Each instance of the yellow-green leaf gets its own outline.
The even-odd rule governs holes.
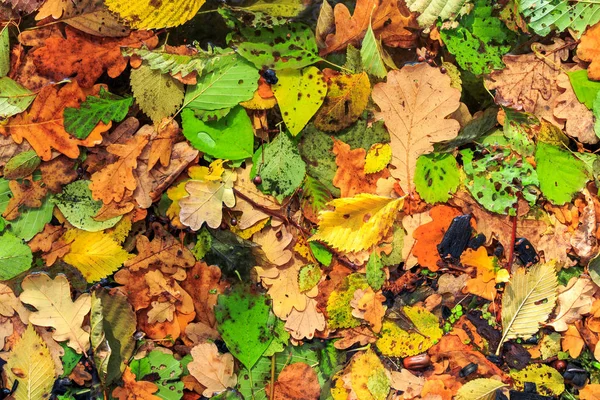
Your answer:
[[[45,342],[35,331],[32,325],[29,325],[10,353],[7,363],[4,369],[6,374],[8,388],[12,387],[14,382],[18,380],[18,386],[12,397],[16,400],[36,400],[49,398],[53,385],[56,373],[54,363]],[[18,376],[14,373],[18,371]]]
[[[148,29],[170,27],[181,25],[194,17],[206,0],[134,0],[130,1],[114,0],[106,0],[105,4],[112,12],[116,13],[129,24],[132,28],[139,29]]]
[[[376,173],[384,169],[391,160],[392,154],[391,146],[388,144],[377,143],[372,145],[366,155],[365,165],[364,170],[366,174]]]
[[[366,72],[360,74],[350,75],[340,75],[331,79],[328,92],[322,107],[315,116],[315,126],[320,129],[326,131],[338,131],[349,126],[357,120],[366,108],[371,90],[369,79]]]
[[[504,342],[511,339],[523,337],[528,338],[538,331],[541,323],[545,323],[556,304],[558,283],[554,264],[547,263],[534,266],[527,273],[525,268],[519,268],[509,281],[502,299],[502,316],[503,334],[496,354],[498,354]]]
[[[149,116],[155,124],[159,123],[163,118],[168,117],[174,114],[183,101],[184,95],[183,85],[178,81],[167,74],[162,74],[160,71],[151,69],[149,66],[143,65],[136,69],[131,70],[130,80],[132,89],[135,99],[141,110]]]
[[[64,261],[78,269],[89,283],[95,282],[110,275],[120,267],[127,260],[133,256],[128,253],[109,235],[105,234],[101,231],[97,232],[89,232],[78,230],[71,230],[64,236],[67,241],[72,241],[70,251],[64,256]]]
[[[456,400],[492,400],[496,398],[496,389],[508,386],[501,381],[495,379],[485,378],[481,378],[479,379],[475,379],[467,383],[460,388],[457,393]]]
[[[510,374],[514,381],[515,389],[522,390],[525,382],[532,382],[536,384],[537,389],[539,394],[550,396],[557,397],[565,390],[564,379],[560,373],[555,369],[543,364],[531,364],[519,371],[513,370]]]
[[[293,69],[287,69],[283,70],[277,74],[279,81],[272,88],[282,113],[283,119],[290,133],[295,136],[303,129],[306,124],[319,109],[325,98],[327,91],[327,85],[324,80],[322,72],[315,67],[307,67],[301,71]]]
[[[327,203],[328,208],[319,213],[319,227],[317,233],[310,238],[311,241],[318,240],[323,241],[341,252],[356,252],[367,249],[378,243],[391,229],[398,212],[404,204],[404,198],[396,199],[363,193],[350,198],[335,199]],[[328,210],[333,207],[333,211]]]

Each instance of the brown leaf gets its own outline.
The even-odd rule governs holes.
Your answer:
[[[390,134],[392,150],[392,164],[396,169],[391,170],[391,175],[400,180],[399,184],[405,193],[411,193],[414,189],[413,179],[418,157],[432,151],[434,143],[454,138],[458,133],[460,126],[457,120],[445,118],[460,107],[460,90],[451,87],[451,78],[446,74],[442,74],[438,68],[434,68],[424,63],[414,65],[408,65],[399,70],[394,70],[387,74],[387,82],[376,84],[371,95],[381,111],[376,113],[376,118],[383,119]]]
[[[230,387],[235,387],[238,378],[234,372],[234,360],[231,353],[219,354],[217,347],[214,343],[203,343],[195,346],[191,351],[193,361],[187,365],[191,375],[195,377],[205,388],[203,395],[207,397],[211,397],[215,394],[219,393]]]
[[[353,16],[342,2],[334,7],[335,33],[327,36],[325,42],[327,47],[321,50],[320,55],[326,55],[332,52],[344,50],[350,44],[357,46],[365,34],[370,22],[377,38],[382,40],[387,45],[393,47],[402,47],[407,48],[413,45],[416,38],[416,34],[407,28],[418,28],[415,17],[408,9],[404,3],[397,0],[357,0]]]
[[[193,300],[197,318],[197,321],[201,322],[212,328],[216,327],[216,321],[213,309],[217,302],[218,295],[223,293],[228,286],[226,282],[221,280],[221,271],[219,267],[215,266],[208,266],[204,261],[198,261],[193,267],[187,270],[187,278],[181,282],[181,286],[189,293]]]
[[[96,126],[88,137],[84,140],[76,139],[65,131],[63,120],[63,113],[65,108],[70,107],[78,108],[81,102],[85,100],[87,95],[96,95],[100,89],[99,85],[87,90],[81,89],[76,82],[65,84],[60,90],[57,86],[46,86],[39,93],[29,110],[11,118],[6,125],[0,125],[0,134],[5,135],[10,134],[15,142],[19,144],[26,139],[42,160],[47,161],[51,159],[52,155],[51,150],[55,149],[70,158],[76,159],[79,155],[79,146],[93,147],[102,141],[101,134],[109,129],[111,124],[107,125],[101,122]]]
[[[12,193],[12,197],[10,199],[2,216],[9,221],[15,219],[20,215],[19,210],[20,207],[38,208],[42,206],[42,201],[47,193],[47,189],[40,183],[42,181],[24,180],[20,183],[14,179],[9,182],[9,187]]]
[[[138,252],[136,257],[125,262],[124,266],[128,267],[131,271],[137,271],[141,269],[145,269],[152,265],[160,265],[161,267],[176,268],[187,268],[194,265],[195,259],[191,252],[180,242],[159,224],[155,222],[152,226],[154,233],[154,237],[151,242],[146,236],[141,235],[137,236],[136,248]]]
[[[285,324],[285,328],[295,340],[312,339],[314,336],[316,331],[323,331],[326,327],[325,316],[317,310],[317,301],[309,297],[306,303],[306,307],[303,311],[299,311],[294,308],[290,313]]]
[[[425,381],[424,377],[416,376],[407,369],[405,368],[400,371],[390,371],[391,379],[390,385],[394,390],[399,390],[403,392],[403,398],[410,399],[415,397],[421,394]]]
[[[341,335],[341,339],[334,341],[334,347],[340,350],[344,350],[352,346],[357,343],[361,346],[364,346],[369,343],[373,343],[377,340],[377,336],[366,326],[358,326],[360,327],[336,330],[336,334]]]
[[[581,40],[577,48],[577,56],[582,60],[591,63],[588,68],[588,78],[594,80],[600,80],[600,23],[598,23],[589,28],[581,38]]]
[[[60,156],[47,162],[42,163],[39,168],[42,174],[42,179],[48,190],[54,193],[58,193],[62,191],[63,187],[76,179],[78,175],[75,166],[75,161],[71,160],[64,156]]]
[[[106,148],[108,152],[118,157],[118,160],[92,175],[90,187],[94,199],[99,200],[106,204],[112,201],[121,202],[128,192],[132,192],[137,188],[137,183],[133,174],[133,170],[137,167],[137,160],[149,140],[151,127],[147,126],[139,130],[135,136],[124,144],[112,144]]]
[[[112,396],[120,400],[161,400],[161,398],[154,395],[158,390],[158,388],[155,383],[144,381],[136,381],[136,377],[132,372],[128,365],[122,375],[123,387],[118,387],[113,390]]]
[[[33,60],[36,67],[39,72],[57,82],[67,78],[73,78],[83,87],[92,87],[98,78],[105,72],[112,78],[119,76],[127,66],[128,60],[121,54],[121,47],[129,47],[138,48],[145,46],[150,49],[154,48],[158,43],[158,38],[150,31],[133,31],[129,37],[123,38],[99,38],[81,32],[70,27],[65,28],[66,37],[53,37],[46,39],[43,45],[32,52]]]
[[[589,144],[595,144],[599,140],[594,131],[594,117],[592,111],[579,101],[573,89],[567,73],[561,73],[557,78],[557,82],[558,90],[563,92],[556,99],[554,106],[553,113],[556,118],[564,122],[565,133],[582,143]]]
[[[271,400],[315,400],[319,398],[321,389],[318,380],[316,372],[307,364],[299,362],[288,365],[283,369],[279,375],[277,380],[274,384],[274,396]],[[266,392],[270,394],[270,383],[266,388]]]
[[[158,126],[158,128],[152,135],[150,140],[151,144],[150,153],[148,161],[148,168],[150,171],[159,160],[161,164],[164,167],[168,166],[170,161],[172,148],[174,144],[181,132],[176,121],[165,118]]]
[[[147,273],[145,270],[141,271],[133,272],[126,268],[123,268],[116,272],[114,276],[114,281],[124,286],[118,288],[121,292],[127,296],[129,303],[133,306],[134,312],[149,307],[151,303],[150,294],[149,295],[150,290],[145,278]]]
[[[567,331],[569,325],[576,321],[581,319],[583,315],[588,314],[591,310],[594,299],[594,295],[598,288],[589,277],[583,276],[578,278],[574,277],[570,280],[567,286],[561,286],[559,290],[558,305],[555,318],[546,325],[552,326],[556,331],[561,332]]]
[[[255,243],[259,244],[270,262],[278,266],[282,266],[289,262],[292,258],[293,254],[289,248],[294,238],[294,235],[288,231],[285,225],[281,225],[276,228],[270,226],[255,234],[252,239]]]
[[[4,168],[5,164],[15,155],[32,149],[27,141],[22,142],[21,144],[17,144],[12,138],[12,137],[0,135],[0,168]]]
[[[42,256],[47,266],[52,266],[58,258],[61,258],[70,251],[70,244],[61,238],[67,229],[62,226],[55,226],[48,224],[46,224],[43,231],[34,236],[32,240],[27,243],[33,252],[42,251]]]
[[[383,317],[385,313],[386,307],[382,304],[387,300],[381,291],[375,292],[370,287],[365,290],[360,289],[356,290],[350,304],[352,308],[352,315],[357,318],[363,319],[371,325],[373,332],[377,333],[381,330]]]
[[[366,150],[362,148],[351,150],[349,145],[339,140],[334,140],[333,152],[336,156],[336,164],[338,168],[333,179],[333,184],[340,189],[341,197],[351,197],[360,193],[369,193],[374,194],[377,190],[377,181],[381,178],[386,178],[390,175],[387,169],[381,171],[373,174],[365,174],[364,170]]]

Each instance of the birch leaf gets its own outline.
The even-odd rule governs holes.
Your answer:
[[[176,26],[180,25],[193,18],[206,0],[181,0],[169,1],[137,0],[129,2],[124,2],[120,0],[107,0],[105,3],[110,11],[117,14],[129,24],[132,28],[141,29],[163,28]]]
[[[68,345],[79,353],[88,351],[90,334],[80,327],[91,308],[90,294],[82,294],[73,302],[71,298],[71,290],[69,282],[64,275],[59,275],[52,280],[47,274],[28,275],[22,282],[23,293],[19,296],[22,302],[34,307],[38,310],[30,314],[29,321],[35,325],[55,328],[52,336],[57,342],[68,340]]]
[[[53,387],[56,370],[50,352],[42,338],[36,333],[32,325],[30,324],[12,350],[10,354],[4,370],[6,374],[7,382],[7,387],[11,388],[14,382],[18,380],[18,386],[16,391],[12,395],[13,400],[34,400],[48,398]],[[17,376],[14,371],[22,371],[22,375]]]
[[[527,273],[525,268],[519,268],[514,274],[509,281],[502,299],[502,318],[503,334],[497,351],[498,355],[503,343],[507,340],[518,338],[528,338],[538,331],[541,323],[545,323],[556,304],[558,283],[554,265],[549,263],[535,265]]]
[[[503,382],[495,379],[485,378],[479,378],[481,379],[476,379],[469,382],[464,385],[458,390],[456,400],[492,400],[496,398],[496,390],[506,386]]]

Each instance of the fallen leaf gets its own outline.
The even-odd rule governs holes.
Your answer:
[[[554,116],[559,120],[565,122],[565,133],[582,143],[591,144],[595,144],[599,140],[594,131],[594,117],[592,111],[579,101],[573,89],[567,73],[562,73],[557,77],[556,81],[558,88],[563,91],[555,100],[553,112]]]
[[[393,389],[402,391],[404,398],[409,399],[414,398],[422,393],[423,387],[425,383],[425,377],[416,376],[407,369],[405,368],[399,371],[390,371],[391,379],[391,386]]]
[[[339,140],[334,140],[333,152],[336,156],[336,164],[338,168],[333,179],[333,184],[340,189],[341,197],[351,197],[360,193],[370,193],[375,194],[377,190],[377,183],[380,178],[384,179],[389,177],[389,171],[385,170],[380,172],[367,175],[365,172],[366,152],[363,148],[358,148],[351,150],[349,145]]]
[[[316,372],[307,363],[297,362],[292,364],[288,365],[283,368],[274,384],[273,395],[273,400],[293,400],[297,399],[316,400],[319,398],[321,391]],[[268,394],[271,389],[269,384],[266,389]]]
[[[287,229],[285,225],[282,225],[277,228],[269,227],[253,235],[253,241],[261,246],[268,260],[275,265],[282,266],[289,262],[292,258],[293,254],[289,248],[295,236]]]
[[[570,280],[567,286],[560,286],[559,291],[558,300],[557,301],[558,305],[555,318],[546,324],[553,327],[556,331],[561,332],[567,331],[574,322],[582,318],[583,315],[588,314],[591,310],[597,287],[588,276],[583,276],[578,278],[575,277]]]
[[[416,241],[411,253],[416,257],[420,265],[428,268],[433,271],[439,270],[438,262],[442,261],[436,246],[440,243],[452,221],[456,217],[461,214],[456,209],[443,205],[439,205],[432,208],[429,212],[432,221],[428,223],[421,225],[413,232],[412,236]]]
[[[112,396],[120,400],[160,400],[161,398],[153,394],[159,390],[155,383],[144,381],[137,381],[129,366],[127,366],[122,376],[123,383],[123,387],[118,387],[113,390]]]
[[[370,287],[365,290],[359,289],[354,293],[354,296],[350,304],[352,308],[352,315],[357,318],[363,319],[370,324],[374,333],[379,333],[382,326],[382,321],[386,308],[383,304],[386,299],[380,291],[375,292]]]
[[[590,63],[588,70],[588,75],[590,79],[596,80],[600,80],[600,54],[599,50],[600,46],[599,40],[600,30],[600,24],[599,22],[586,30],[585,34],[581,37],[579,45],[577,47],[577,56],[582,60]]]
[[[285,323],[285,327],[286,331],[290,332],[291,337],[297,340],[310,339],[314,337],[316,331],[324,331],[326,327],[326,323],[324,315],[317,309],[317,301],[309,297],[306,302],[306,306],[303,311],[299,311],[294,308],[290,313]]]
[[[461,255],[460,261],[463,265],[475,267],[477,271],[476,277],[468,280],[463,290],[464,293],[471,293],[493,302],[496,296],[496,271],[499,267],[496,257],[488,256],[485,247],[480,247],[476,250],[468,249]]]
[[[219,354],[216,344],[210,343],[204,343],[196,345],[192,348],[191,353],[193,361],[187,365],[191,375],[195,377],[205,388],[203,392],[203,396],[210,397],[225,390],[230,387],[235,387],[237,380],[236,374],[234,372],[234,360],[231,353]]]

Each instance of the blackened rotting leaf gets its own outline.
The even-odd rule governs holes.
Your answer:
[[[510,399],[513,400],[552,400],[553,398],[554,397],[540,395],[535,393],[529,393],[521,392],[513,390],[510,390]]]
[[[269,263],[263,251],[259,245],[255,243],[241,238],[228,230],[210,230],[212,238],[211,247],[205,256],[204,261],[210,265],[217,265],[225,275],[237,279],[238,274],[243,279],[249,279],[251,269],[257,265],[268,265]]]
[[[472,228],[470,222],[471,218],[471,214],[466,214],[454,218],[451,223],[442,240],[437,246],[439,254],[442,259],[459,259],[461,255],[469,243],[472,232]]]
[[[520,370],[526,367],[529,363],[531,359],[531,355],[521,344],[513,342],[508,342],[504,344],[503,350],[503,354],[506,362],[509,367],[513,369]]]
[[[489,344],[489,348],[497,348],[500,342],[501,336],[500,331],[491,326],[482,316],[482,312],[478,310],[471,310],[467,315],[468,320],[475,326],[477,331],[481,336],[487,340]]]
[[[535,249],[529,240],[525,238],[516,238],[514,250],[516,255],[524,266],[528,267],[537,263],[540,261],[539,257]]]

